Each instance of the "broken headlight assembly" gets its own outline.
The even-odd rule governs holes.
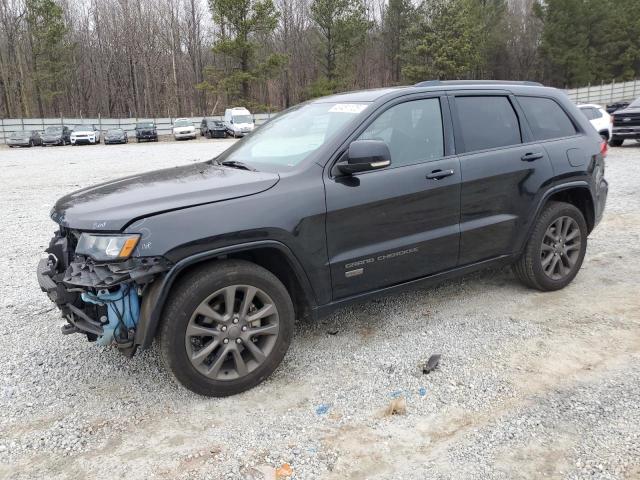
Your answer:
[[[140,234],[105,235],[82,233],[78,241],[75,252],[76,254],[83,255],[90,257],[97,261],[107,261],[124,260],[130,257],[136,246],[140,238]]]

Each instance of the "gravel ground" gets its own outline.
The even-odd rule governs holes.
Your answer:
[[[1,203],[5,210],[0,240],[5,249],[0,261],[0,478],[180,478],[270,478],[261,473],[288,463],[295,478],[492,479],[542,478],[640,478],[640,193],[640,144],[610,150],[606,175],[611,184],[606,216],[591,237],[584,267],[572,285],[560,292],[542,294],[519,286],[508,269],[481,272],[428,290],[417,290],[346,308],[317,323],[299,322],[293,345],[282,366],[269,380],[249,392],[227,399],[203,399],[172,383],[162,368],[155,348],[127,360],[113,349],[97,347],[78,335],[60,336],[61,319],[36,283],[35,264],[55,228],[47,214],[55,199],[71,190],[122,175],[206,159],[230,145],[232,140],[203,140],[180,143],[0,150]],[[427,376],[419,366],[431,353],[442,353],[441,367]],[[389,416],[384,413],[391,401],[406,401],[406,414]]]

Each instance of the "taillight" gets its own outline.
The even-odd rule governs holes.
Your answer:
[[[607,141],[603,139],[601,142],[600,147],[600,152],[602,157],[604,158],[607,156],[608,152],[608,143]]]

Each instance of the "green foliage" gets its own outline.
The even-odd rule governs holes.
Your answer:
[[[361,0],[313,0],[311,4],[311,18],[318,30],[320,38],[321,62],[323,69],[322,75],[326,78],[320,78],[315,86],[309,87],[313,90],[328,88],[334,89],[344,82],[351,72],[351,57],[364,41],[370,23],[367,19],[365,7]],[[337,81],[337,77],[341,78],[342,82]]]
[[[287,57],[275,52],[258,61],[257,53],[261,45],[258,39],[271,35],[277,26],[279,15],[272,0],[210,0],[210,7],[214,21],[219,25],[221,29],[213,48],[214,52],[228,59],[224,68],[210,67],[204,70],[208,79],[196,87],[225,94],[231,99],[240,99],[245,105],[250,105],[249,88],[251,83],[273,77],[287,64]]]
[[[391,67],[391,77],[393,82],[399,82],[402,68],[402,50],[406,45],[409,37],[408,33],[415,11],[410,0],[389,0],[388,6],[385,10],[383,16],[383,36],[387,58]]]
[[[69,61],[65,39],[67,32],[62,9],[54,0],[26,0],[26,18],[29,29],[33,65],[35,73],[33,80],[36,86],[39,102],[43,100],[51,102],[62,93],[59,89],[68,73]]]
[[[579,86],[615,79],[624,80],[634,78],[640,71],[640,0],[546,0],[536,5],[536,13],[544,23],[542,42],[540,51],[545,63],[545,77],[551,83],[560,86]]]
[[[474,7],[474,0],[425,0],[418,10],[418,17],[409,32],[410,39],[404,49],[402,75],[405,80],[412,82],[429,79],[456,79],[472,77],[481,65],[481,25],[478,21]]]

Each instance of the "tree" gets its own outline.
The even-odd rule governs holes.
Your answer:
[[[458,79],[472,77],[481,63],[481,55],[479,45],[481,34],[481,25],[474,16],[473,4],[474,0],[427,0],[420,6],[419,17],[409,33],[410,39],[405,49],[403,57],[405,64],[402,70],[402,77],[411,82],[429,79]]]
[[[212,80],[201,87],[225,92],[230,98],[238,98],[251,105],[249,86],[251,82],[268,78],[278,73],[286,62],[286,56],[275,53],[267,55],[263,61],[258,61],[256,55],[259,45],[256,40],[256,36],[266,36],[272,34],[278,23],[278,14],[271,0],[210,0],[210,6],[214,19],[220,26],[218,37],[213,47],[213,51],[226,57],[230,62],[224,69],[210,68],[206,70]]]
[[[414,11],[413,7],[410,0],[389,0],[388,5],[384,12],[383,19],[383,36],[386,56],[390,69],[391,82],[399,83],[401,77],[402,63],[402,52],[406,45],[408,35],[408,31]]]
[[[349,67],[349,58],[357,47],[362,44],[369,25],[363,3],[359,0],[313,0],[310,9],[311,19],[317,27],[320,38],[320,62],[322,66],[322,75],[309,89],[310,96],[316,96],[333,92],[343,83],[337,79],[339,75],[343,82]]]
[[[62,8],[53,0],[26,0],[26,18],[28,27],[33,75],[39,114],[42,118],[45,112],[43,102],[51,103],[61,92],[59,88],[67,72],[66,46],[64,41],[67,30],[64,20]]]

